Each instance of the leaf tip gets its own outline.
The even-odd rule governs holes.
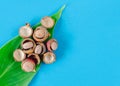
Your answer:
[[[62,10],[64,10],[66,6],[66,4],[64,4],[61,9]]]

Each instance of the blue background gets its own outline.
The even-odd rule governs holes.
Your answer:
[[[18,31],[19,27],[23,26],[26,22],[30,22],[33,25],[38,22],[39,22],[42,17],[48,15],[50,15],[56,12],[62,5],[66,4],[67,6],[63,13],[63,14],[60,20],[57,24],[55,28],[55,33],[53,37],[57,39],[59,43],[59,47],[57,51],[55,52],[57,56],[57,60],[54,64],[48,65],[42,64],[40,70],[34,78],[30,84],[30,86],[120,86],[120,0],[0,0],[0,46],[1,46],[9,40],[18,34]]]

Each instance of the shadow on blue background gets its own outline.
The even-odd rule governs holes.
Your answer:
[[[18,33],[19,28],[27,22],[30,22],[32,26],[33,25],[40,21],[40,20],[43,16],[50,15],[56,12],[62,5],[66,4],[67,6],[63,13],[63,14],[60,20],[57,24],[55,28],[55,32],[54,37],[58,40],[59,46],[58,50],[55,52],[57,56],[57,61],[53,64],[49,65],[41,64],[41,67],[39,71],[30,84],[30,86],[120,86],[120,0],[57,0],[52,1],[46,0],[42,1],[38,0],[22,0],[18,1],[12,0],[13,1],[6,0],[5,0],[0,1],[0,26],[1,24],[0,31],[0,47],[10,39],[17,35]]]

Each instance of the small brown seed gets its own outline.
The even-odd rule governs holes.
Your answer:
[[[44,54],[43,57],[43,62],[47,64],[51,64],[51,63],[55,62],[56,58],[54,53],[50,52],[48,52]]]
[[[37,38],[43,38],[45,35],[45,30],[41,29],[40,30],[36,30],[35,35]]]
[[[28,57],[29,59],[33,60],[35,64],[40,64],[40,58],[37,54],[31,53],[33,54],[29,54]]]
[[[28,23],[27,25],[26,23],[26,26],[21,27],[19,31],[19,35],[23,38],[27,38],[31,36],[32,36],[33,30]]]
[[[46,46],[42,43],[41,42],[42,48],[42,53],[43,55],[46,51]]]
[[[38,43],[36,44],[41,46],[41,53],[39,54],[44,54],[46,51],[46,45],[45,47],[44,43],[36,42]]]
[[[40,26],[38,27],[37,27],[33,34],[34,41],[35,40],[41,42],[45,41],[49,36],[50,35],[45,27],[41,26]]]
[[[58,46],[58,44],[56,40],[54,39],[50,39],[47,43],[47,48],[49,51],[56,50]]]
[[[25,59],[22,63],[21,66],[22,70],[26,72],[31,72],[35,70],[35,64],[33,60],[29,59]]]
[[[21,45],[23,52],[26,52],[24,53],[29,54],[33,52],[35,47],[36,47],[36,46],[35,42],[31,39],[29,38],[27,38],[23,40],[21,44]]]
[[[48,29],[53,27],[55,23],[55,22],[51,17],[45,16],[47,17],[42,18],[41,23],[44,27],[48,28]]]
[[[27,42],[22,45],[24,49],[28,49],[32,48],[34,44],[32,43],[34,42]]]
[[[34,52],[37,54],[41,54],[42,50],[42,46],[41,45],[37,45]]]
[[[51,43],[51,48],[52,50],[56,50],[58,46],[56,42],[55,41]]]
[[[26,58],[26,54],[20,49],[16,49],[18,50],[15,50],[13,54],[15,61],[19,61],[18,62],[22,61]]]

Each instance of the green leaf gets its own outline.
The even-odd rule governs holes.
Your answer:
[[[20,44],[23,39],[20,37],[19,36],[15,37],[15,38],[11,40],[1,48],[0,49],[0,86],[28,86],[28,85],[31,81],[33,77],[34,77],[37,72],[32,72],[28,73],[24,72],[21,68],[21,62],[15,62],[13,58],[13,54],[14,50],[20,47]],[[57,22],[61,16],[62,12],[65,7],[65,4],[58,12],[51,16],[55,21],[55,25],[56,24]],[[51,34],[50,38],[52,38],[53,32],[55,26],[53,28],[52,27],[50,31],[49,29],[50,34]],[[39,23],[37,24],[34,26],[33,25],[33,29],[34,29],[42,24]],[[40,65],[38,65],[36,69],[36,71],[38,71],[40,67]]]

